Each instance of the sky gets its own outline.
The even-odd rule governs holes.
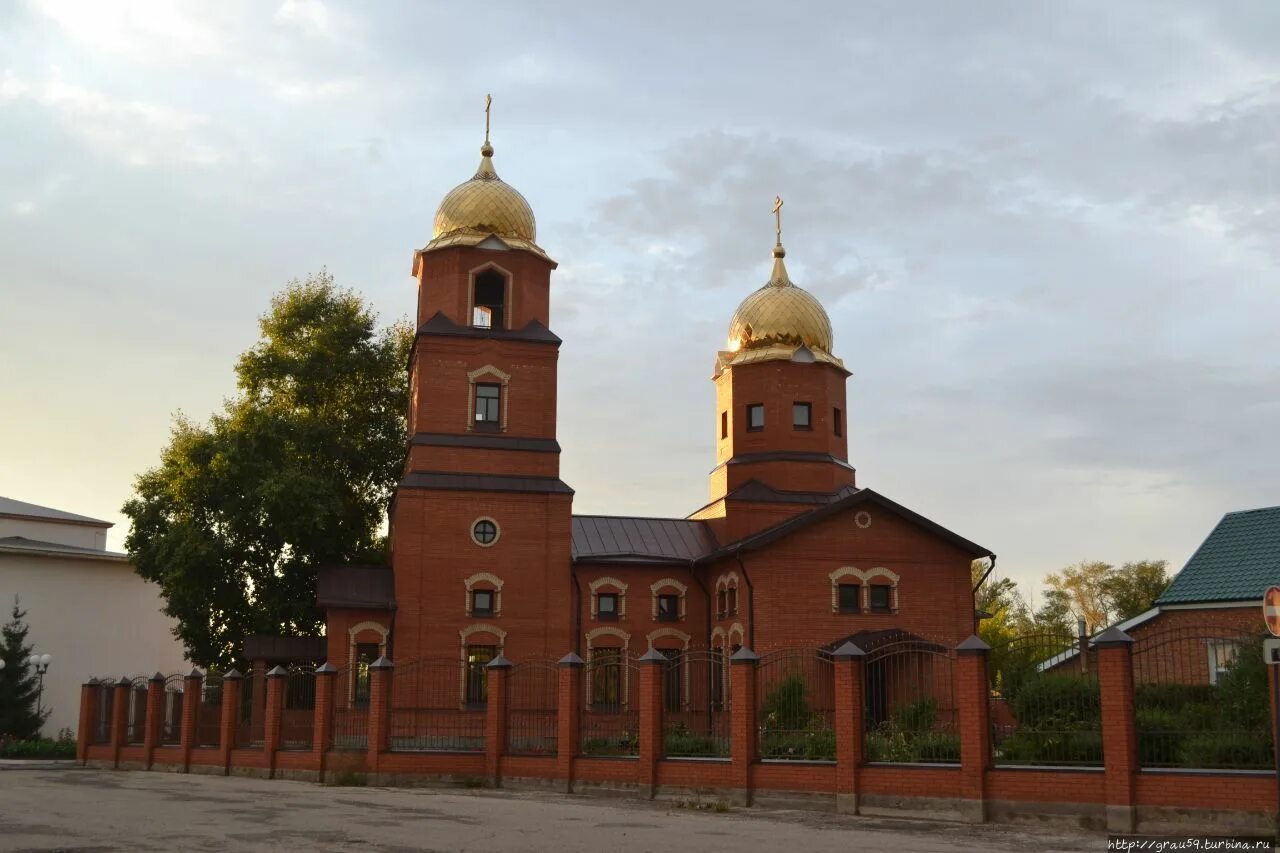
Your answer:
[[[561,336],[559,413],[562,471],[580,513],[683,516],[706,501],[716,422],[711,370],[735,306],[769,277],[774,195],[782,195],[790,276],[822,299],[849,370],[849,445],[859,482],[996,551],[1001,574],[1033,587],[1044,573],[1084,559],[1184,561],[1225,512],[1280,503],[1280,6],[1259,2],[696,3],[163,2],[11,0],[0,8],[0,495],[116,521],[108,546],[122,549],[133,477],[157,462],[175,412],[203,421],[234,391],[234,358],[257,340],[257,319],[281,286],[324,268],[368,299],[386,322],[414,313],[413,251],[427,243],[437,202],[476,169],[486,93],[492,93],[496,169],[532,203],[541,245],[561,264],[553,279],[552,329]]]

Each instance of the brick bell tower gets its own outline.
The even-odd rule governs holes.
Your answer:
[[[781,198],[774,205],[777,233],[771,279],[741,302],[730,323],[728,350],[718,353],[713,379],[716,385],[716,466],[710,474],[710,498],[713,504],[753,480],[779,492],[833,493],[854,484],[854,469],[848,464],[847,437],[846,381],[850,373],[833,353],[831,321],[817,298],[791,282],[784,261],[786,252],[781,243]]]
[[[414,255],[412,272],[418,283],[417,333],[410,358],[409,453],[391,512],[392,564],[396,594],[393,641],[397,659],[459,655],[478,666],[498,651],[523,659],[563,655],[571,643],[570,526],[572,491],[559,477],[559,447],[556,437],[557,364],[560,339],[550,331],[550,275],[557,265],[537,244],[534,214],[522,195],[496,175],[489,135],[487,102],[485,139],[476,175],[449,192],[438,207],[431,241]]]

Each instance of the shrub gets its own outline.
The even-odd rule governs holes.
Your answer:
[[[1100,697],[1098,681],[1066,673],[1049,673],[1028,681],[1021,688],[1013,701],[1013,712],[1021,730],[1086,730],[1096,728],[1100,721]]]
[[[1214,698],[1214,689],[1211,685],[1171,683],[1147,683],[1135,686],[1135,707],[1139,709],[1152,709],[1161,708],[1165,709],[1178,708],[1190,703],[1212,702]]]
[[[1266,769],[1272,766],[1273,758],[1270,740],[1255,733],[1238,731],[1226,732],[1219,731],[1189,737],[1183,742],[1181,752],[1182,764],[1189,767],[1208,768],[1253,768]]]
[[[47,739],[21,740],[0,738],[0,758],[11,759],[74,759],[76,754],[76,744],[74,740],[61,738],[57,740]]]
[[[609,738],[599,737],[585,739],[582,746],[581,754],[595,756],[624,756],[637,754],[638,746],[638,734],[624,730],[618,737]]]
[[[836,748],[834,730],[830,729],[820,716],[815,715],[804,728],[797,730],[772,730],[767,728],[762,731],[760,746],[762,758],[823,761],[834,760]]]
[[[1097,763],[1102,761],[1102,741],[1100,732],[1087,730],[1067,731],[1058,730],[1048,731],[1022,728],[1000,744],[1000,756],[1008,762],[1042,764],[1074,764]]]
[[[773,730],[802,730],[809,724],[810,712],[806,697],[806,684],[800,673],[792,673],[785,676],[766,696],[760,707],[760,714],[765,723],[766,728]]]
[[[684,723],[680,722],[672,726],[665,732],[664,739],[665,754],[669,756],[699,756],[716,757],[729,755],[728,746],[723,740],[707,735],[702,735],[691,732]]]
[[[929,697],[900,707],[893,712],[891,716],[893,723],[898,730],[913,732],[924,732],[931,731],[935,726],[937,714],[937,703],[935,698]]]
[[[942,731],[903,731],[892,721],[881,724],[867,733],[865,740],[868,761],[875,762],[903,763],[926,762],[954,762],[960,760],[960,741],[958,735]]]

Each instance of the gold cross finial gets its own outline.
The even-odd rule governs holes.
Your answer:
[[[490,141],[490,118],[492,98],[490,94],[486,94],[485,111],[485,145],[489,145]]]
[[[777,245],[781,246],[781,209],[784,203],[780,196],[776,196],[772,211],[775,215],[776,225],[776,239]]]

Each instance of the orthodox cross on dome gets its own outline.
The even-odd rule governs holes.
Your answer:
[[[485,111],[485,138],[484,143],[487,147],[490,143],[490,125],[491,107],[492,99],[491,94],[486,94]]]
[[[776,244],[781,247],[781,209],[784,203],[780,196],[775,196],[775,201],[772,210],[775,216],[776,226]]]

